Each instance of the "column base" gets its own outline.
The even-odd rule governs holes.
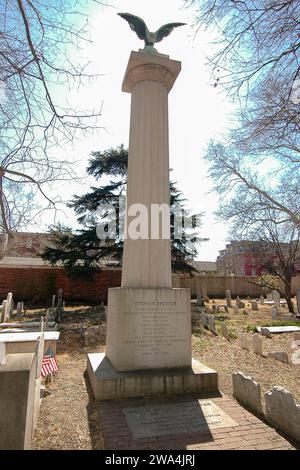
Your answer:
[[[153,395],[160,394],[171,394],[193,392],[218,392],[218,373],[212,369],[195,360],[192,360],[192,367],[188,367],[172,369],[160,369],[140,371],[120,372],[115,370],[104,353],[90,353],[87,358],[87,371],[95,400],[109,400]]]

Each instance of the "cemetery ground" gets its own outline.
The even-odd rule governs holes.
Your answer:
[[[60,371],[46,387],[45,394],[42,402],[38,424],[32,444],[32,449],[105,449],[96,404],[93,398],[85,370],[87,352],[104,352],[105,338],[105,323],[104,309],[100,307],[75,306],[66,308],[60,326],[61,336],[57,348],[57,359]],[[228,312],[214,313],[218,335],[214,334],[202,327],[196,305],[192,302],[192,341],[193,357],[219,372],[220,390],[227,396],[232,396],[232,373],[240,371],[255,378],[261,384],[262,394],[276,385],[284,387],[291,392],[298,403],[300,403],[299,372],[290,365],[271,358],[267,358],[257,355],[252,351],[243,350],[240,346],[239,337],[242,332],[250,338],[254,331],[254,326],[276,325],[281,323],[271,319],[270,306],[259,305],[259,311],[252,311],[248,300],[241,299],[245,302],[245,309],[240,309],[240,313],[234,313],[231,307]],[[279,351],[291,352],[292,334],[279,334],[263,340],[264,352]],[[28,310],[22,320],[37,319],[47,311],[41,309]],[[221,332],[221,324],[225,321],[229,332],[230,340],[225,339]],[[205,303],[206,308],[211,309],[213,303],[224,305],[224,300],[211,300]],[[298,448],[298,444],[292,444]]]

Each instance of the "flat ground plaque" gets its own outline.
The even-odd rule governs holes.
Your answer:
[[[238,424],[210,400],[196,400],[192,401],[173,404],[158,405],[143,407],[132,407],[123,409],[129,428],[134,439],[177,434],[199,432],[216,428],[238,426]]]

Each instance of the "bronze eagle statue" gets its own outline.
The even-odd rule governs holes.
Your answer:
[[[147,27],[143,19],[137,16],[127,13],[117,13],[124,19],[129,23],[130,27],[137,35],[141,39],[145,41],[145,49],[151,49],[155,51],[154,47],[153,47],[156,42],[160,42],[163,38],[168,36],[172,32],[174,28],[185,25],[186,23],[175,22],[166,24],[162,26],[155,32],[150,32]]]

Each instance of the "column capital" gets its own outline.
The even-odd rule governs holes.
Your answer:
[[[156,54],[146,53],[142,51],[136,52],[132,50],[128,63],[122,86],[122,91],[131,93],[136,84],[142,81],[158,81],[164,85],[167,89],[169,93],[181,69],[181,62],[169,59],[169,56],[162,54]]]

